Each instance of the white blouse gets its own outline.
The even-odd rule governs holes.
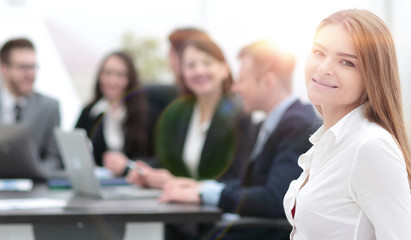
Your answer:
[[[211,121],[210,119],[206,120],[201,123],[200,109],[199,109],[198,105],[195,105],[193,111],[189,125],[184,145],[183,154],[183,160],[186,165],[189,172],[192,177],[197,178],[198,176],[198,168],[201,157],[204,144]]]
[[[105,113],[104,119],[104,123],[103,134],[106,144],[109,150],[118,151],[122,151],[124,146],[125,136],[122,125],[125,120],[126,114],[126,109],[124,105],[116,106],[114,110],[106,99],[102,98],[94,105],[90,112],[93,117],[96,117],[102,113]]]
[[[406,168],[402,153],[392,136],[385,129],[363,117],[361,105],[348,114],[326,132],[322,126],[310,139],[313,147],[299,157],[298,164],[304,170],[300,177],[292,182],[284,199],[284,207],[287,218],[293,227],[290,238],[296,240],[332,240],[340,239],[361,240],[381,239],[394,240],[411,240],[411,197]],[[302,184],[309,175],[309,181],[301,188]],[[293,218],[291,212],[295,204],[295,217]]]

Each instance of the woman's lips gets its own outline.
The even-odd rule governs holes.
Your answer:
[[[322,82],[319,82],[321,81],[314,79],[316,78],[312,78],[313,82],[319,85],[329,88],[333,89],[337,88],[337,86]]]

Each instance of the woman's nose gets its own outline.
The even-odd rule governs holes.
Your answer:
[[[317,70],[321,75],[329,76],[334,74],[333,65],[331,59],[325,59],[318,65]]]

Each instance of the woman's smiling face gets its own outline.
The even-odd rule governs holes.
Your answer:
[[[305,73],[306,79],[306,85],[309,99],[315,105],[319,105],[323,109],[327,108],[347,113],[359,106],[361,97],[365,91],[364,82],[358,67],[358,58],[352,37],[342,25],[338,24],[330,24],[324,26],[317,34],[309,57],[306,63]]]
[[[213,94],[217,92],[222,92],[223,86],[223,82],[227,77],[229,72],[227,66],[212,56],[198,49],[193,46],[188,46],[183,53],[182,70],[184,77],[185,83],[190,90],[197,96]]]

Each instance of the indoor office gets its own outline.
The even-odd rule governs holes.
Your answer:
[[[264,239],[284,240],[319,239],[411,239],[411,150],[410,71],[407,65],[411,58],[410,3],[402,0],[350,0],[342,2],[319,0],[270,1],[266,0],[217,1],[213,0],[96,1],[0,0],[0,240],[97,239],[129,240],[133,239],[166,240],[222,239],[229,240]]]

